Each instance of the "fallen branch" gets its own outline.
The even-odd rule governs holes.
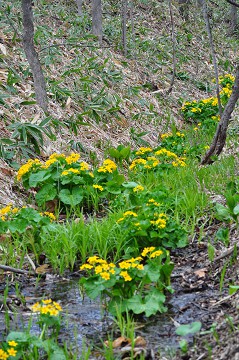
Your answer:
[[[15,273],[22,274],[30,276],[36,276],[37,278],[38,274],[30,272],[26,270],[19,269],[4,265],[0,265],[0,269],[4,271],[7,271]]]

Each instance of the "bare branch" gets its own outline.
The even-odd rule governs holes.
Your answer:
[[[230,4],[235,6],[239,8],[239,4],[232,0],[226,0],[226,2],[230,3]]]

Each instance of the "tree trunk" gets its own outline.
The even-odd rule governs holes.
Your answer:
[[[231,4],[230,17],[230,34],[232,35],[236,32],[238,23],[237,11],[237,7]]]
[[[214,155],[218,156],[222,151],[226,141],[227,131],[227,130],[231,116],[232,113],[235,107],[237,101],[239,97],[239,65],[237,65],[235,82],[233,88],[232,93],[226,105],[222,115],[215,134],[211,145],[210,148],[204,157],[201,162],[202,165],[212,163],[211,157]]]
[[[101,0],[92,0],[92,33],[97,36],[100,43],[102,43],[102,36],[103,38],[102,31],[102,9]]]
[[[122,42],[124,54],[124,56],[127,56],[127,47],[126,30],[127,12],[128,1],[126,0],[122,0]]]
[[[75,0],[77,5],[77,7],[78,15],[81,16],[83,15],[82,4],[83,4],[83,0]]]
[[[47,97],[45,80],[39,59],[33,43],[34,31],[33,15],[32,6],[32,0],[22,0],[23,25],[23,47],[29,64],[33,75],[35,93],[37,102],[41,108],[45,111],[47,111]]]

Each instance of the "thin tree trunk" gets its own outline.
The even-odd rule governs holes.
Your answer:
[[[236,74],[235,80],[233,88],[232,93],[226,105],[222,115],[215,134],[211,145],[210,148],[204,157],[201,162],[202,165],[212,163],[211,157],[214,155],[218,156],[222,151],[226,141],[227,131],[227,130],[231,116],[239,97],[239,65],[237,65]]]
[[[77,5],[77,7],[78,15],[81,16],[83,15],[82,4],[83,4],[83,0],[75,0]]]
[[[175,78],[176,74],[176,41],[175,36],[174,21],[173,17],[172,2],[173,1],[169,0],[170,17],[171,23],[171,35],[173,47],[173,72],[172,77],[169,88],[167,91],[167,94],[170,94],[173,88]]]
[[[102,43],[102,36],[103,38],[102,31],[102,9],[101,0],[92,0],[92,33],[97,36],[100,43]]]
[[[220,97],[219,82],[219,78],[217,64],[216,56],[214,48],[213,40],[211,30],[209,21],[207,5],[205,0],[202,0],[202,6],[204,19],[206,26],[207,31],[209,39],[210,46],[213,60],[214,71],[216,80],[216,91],[218,102],[219,112],[221,118],[223,110],[222,109]]]
[[[237,8],[236,6],[231,4],[230,17],[230,34],[232,35],[236,32],[237,28],[238,23],[237,25],[238,20],[237,15]]]
[[[23,25],[23,47],[28,61],[33,75],[35,93],[37,102],[41,108],[45,111],[47,111],[47,97],[45,80],[39,59],[33,43],[34,31],[33,15],[32,6],[32,0],[22,0]]]
[[[134,17],[134,7],[133,0],[131,0],[130,3],[130,12],[131,28],[132,37],[133,47],[133,56],[134,60],[136,58],[135,49],[136,40],[135,38],[135,34]]]
[[[127,12],[127,10],[128,0],[122,0],[122,42],[124,54],[124,56],[127,56],[127,47],[126,30]]]

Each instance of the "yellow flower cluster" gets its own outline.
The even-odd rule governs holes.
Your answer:
[[[172,132],[168,132],[170,133],[165,133],[160,135],[160,136],[162,140],[172,136],[173,135]]]
[[[9,358],[10,356],[15,357],[17,354],[17,350],[14,348],[18,345],[17,342],[13,341],[8,341],[8,345],[11,347],[9,348],[5,351],[2,349],[0,349],[0,360],[5,360]]]
[[[7,216],[9,215],[16,214],[19,210],[20,209],[16,207],[12,208],[12,206],[14,205],[10,204],[5,207],[1,209],[0,210],[0,218],[4,221],[5,221]]]
[[[138,166],[136,165],[144,165],[148,162],[144,159],[141,158],[133,160],[130,166],[129,167],[130,170],[132,170],[136,167]]]
[[[178,156],[174,153],[164,148],[161,149],[155,152],[155,155],[158,156],[164,155],[168,157],[178,158],[176,157]]]
[[[145,148],[147,147],[140,147],[138,151],[136,151],[136,155],[144,155],[145,153],[152,152],[152,148],[149,147]]]
[[[55,302],[50,299],[45,299],[47,300],[43,300],[40,302],[38,302],[33,305],[32,304],[31,310],[34,312],[38,312],[43,315],[56,316],[58,316],[60,311],[62,311],[62,307],[58,304],[60,303]]]
[[[137,186],[133,188],[133,192],[138,193],[136,192],[144,191],[144,187],[141,185],[137,185]]]
[[[156,226],[157,228],[162,229],[166,227],[166,220],[159,217],[157,220],[154,220],[150,221],[151,224]]]
[[[97,189],[101,191],[105,190],[104,189],[101,185],[95,184],[94,183],[93,188]]]
[[[117,169],[117,165],[111,160],[110,159],[106,159],[103,163],[102,166],[99,167],[98,170],[99,173],[107,173],[107,172],[111,173]]]
[[[27,162],[27,163],[20,167],[20,168],[17,173],[17,180],[20,181],[24,175],[30,171],[33,167],[40,167],[42,164],[39,159],[33,159],[35,160],[29,159]]]
[[[68,165],[69,164],[76,163],[80,158],[80,154],[75,153],[71,153],[70,156],[66,157],[65,159]]]
[[[161,250],[154,250],[157,248],[153,247],[146,247],[146,249],[145,247],[141,253],[142,256],[144,257],[149,256],[149,258],[153,258],[161,256],[163,253],[163,251]]]
[[[228,79],[232,81],[230,82],[234,82],[235,81],[235,77],[233,75],[229,74],[227,74],[219,76],[219,84],[221,84],[222,83],[224,79]]]
[[[165,148],[161,148],[154,153],[155,156],[149,156],[145,159],[141,158],[134,159],[129,167],[130,170],[135,170],[138,166],[142,166],[145,169],[152,169],[159,165],[161,161],[166,161],[166,163],[170,163],[170,161],[174,160],[171,164],[175,167],[179,166],[181,167],[186,166],[185,159],[179,157],[174,153],[170,151]],[[177,132],[177,136],[184,137],[184,135],[179,132]],[[156,157],[163,157],[163,160],[160,159],[160,160]]]
[[[165,133],[160,135],[161,139],[163,139],[173,136],[173,133],[171,132],[167,133]],[[185,137],[185,134],[184,133],[180,133],[178,130],[176,133],[176,136],[181,137]]]
[[[68,170],[64,170],[61,174],[62,176],[66,176],[70,174],[79,174],[80,172],[78,169],[70,168]]]
[[[83,264],[80,268],[80,270],[89,270],[94,269],[95,274],[100,275],[102,279],[107,280],[109,280],[111,276],[115,274],[115,271],[116,265],[112,263],[108,263],[106,260],[102,259],[97,256],[93,256],[88,258],[87,263]]]
[[[47,212],[47,211],[43,213],[39,213],[43,216],[47,216],[52,220],[50,221],[55,221],[56,219],[55,215],[53,213],[49,212]]]
[[[153,205],[157,207],[161,206],[159,205],[161,204],[157,202],[152,198],[150,199],[149,199],[147,204],[146,205],[148,206]]]
[[[136,217],[138,216],[135,212],[131,211],[126,211],[123,215],[123,217],[117,220],[117,223],[119,223],[125,220],[126,217],[131,216]]]
[[[232,91],[232,89],[227,86],[228,87],[223,87],[221,91],[220,90],[220,95],[226,95],[228,97],[231,95]]]

